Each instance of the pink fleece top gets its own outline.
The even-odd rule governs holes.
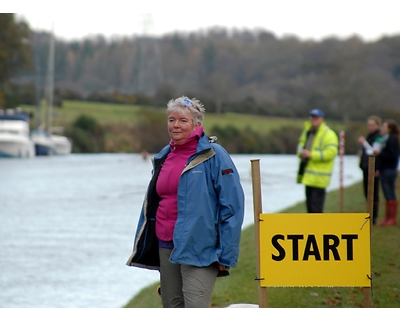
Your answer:
[[[156,235],[159,240],[166,241],[172,241],[175,223],[177,218],[177,193],[180,176],[186,165],[189,157],[196,152],[198,141],[203,132],[203,127],[199,126],[188,138],[183,144],[176,145],[172,140],[170,141],[171,150],[166,159],[161,169],[156,186],[156,190],[161,199],[156,215]]]

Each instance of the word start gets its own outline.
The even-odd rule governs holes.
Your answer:
[[[346,247],[346,260],[349,261],[353,260],[354,239],[355,240],[359,239],[357,234],[343,234],[340,239],[337,235],[329,234],[322,235],[322,243],[318,244],[316,236],[311,234],[307,236],[304,248],[304,252],[302,252],[302,260],[307,262],[312,255],[316,261],[329,261],[331,256],[333,256],[334,260],[341,260],[339,253],[338,248],[343,242]],[[304,240],[304,235],[297,234],[287,235],[285,240],[285,236],[281,234],[278,234],[272,237],[271,242],[273,246],[277,251],[279,255],[272,254],[272,259],[275,261],[280,261],[284,260],[286,256],[286,252],[280,241],[291,243],[292,251],[292,261],[299,261],[299,243]],[[322,259],[321,256],[321,252],[320,247],[322,250]]]

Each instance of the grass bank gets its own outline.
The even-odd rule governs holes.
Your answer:
[[[120,126],[130,126],[134,125],[141,120],[141,115],[143,111],[150,108],[158,112],[166,114],[166,108],[154,108],[137,105],[107,103],[70,100],[64,100],[61,108],[53,108],[52,126],[56,126],[67,127],[72,124],[79,115],[84,114],[93,117],[101,124],[107,126],[117,125]],[[273,117],[257,115],[231,113],[215,114],[206,112],[204,126],[207,133],[213,127],[217,125],[223,127],[231,125],[239,129],[244,129],[250,126],[254,130],[263,133],[267,133],[273,130],[281,128],[283,126],[302,128],[304,121],[308,119],[306,114],[304,119],[298,118]],[[333,129],[341,130],[345,127],[341,121],[329,121]],[[43,101],[40,117],[43,124],[46,120],[46,106]],[[24,110],[36,113],[36,106],[26,105],[21,106]],[[32,129],[35,125],[35,116],[31,122]]]
[[[400,224],[389,227],[372,227],[371,236],[371,259],[372,283],[372,308],[400,308]],[[256,259],[254,227],[250,226],[242,231],[240,256],[237,268],[232,269],[231,276],[217,279],[212,298],[212,307],[222,307],[235,303],[245,303],[258,304],[258,297],[257,284],[254,279],[256,275]],[[274,308],[322,308],[326,307],[343,308],[353,308],[362,307],[364,298],[362,288],[350,287],[314,287],[310,288],[267,288],[268,306]],[[343,212],[366,212],[366,202],[363,195],[361,183],[357,183],[344,189],[344,195]],[[126,308],[161,308],[161,301],[155,292],[159,283],[155,283],[142,290],[127,303]],[[325,208],[325,212],[338,212],[339,191],[331,191],[327,196]],[[305,204],[301,202],[281,212],[286,213],[294,213],[305,212]],[[381,195],[379,222],[384,216],[384,206],[383,195]],[[397,193],[399,196],[400,184],[400,179],[397,183]]]

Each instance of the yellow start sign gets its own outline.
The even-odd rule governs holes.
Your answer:
[[[260,214],[260,287],[307,286],[333,286],[370,287],[370,217],[369,213],[299,214]]]

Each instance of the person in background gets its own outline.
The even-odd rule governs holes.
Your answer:
[[[399,140],[399,127],[396,121],[392,120],[385,120],[382,124],[381,128],[382,140],[382,147],[380,152],[378,152],[378,168],[382,189],[386,202],[385,216],[384,220],[377,225],[384,226],[390,226],[396,224],[398,204],[396,194],[396,182],[399,160],[400,151]]]
[[[305,185],[306,203],[308,213],[322,213],[324,209],[325,198],[326,194],[326,189],[330,182],[331,177],[334,165],[334,160],[338,153],[338,135],[324,123],[324,113],[318,109],[314,109],[309,113],[310,121],[305,122],[305,127],[299,139],[297,154],[300,159],[297,182]]]
[[[361,136],[358,138],[358,142],[361,144],[362,148],[360,154],[360,161],[359,166],[363,173],[363,188],[365,197],[367,200],[368,192],[368,184],[369,174],[368,176],[369,168],[369,157],[373,157],[380,151],[381,145],[381,136],[380,132],[381,118],[377,116],[373,115],[367,118],[367,127],[368,133],[367,137]],[[378,164],[377,162],[378,158],[375,158],[375,171],[374,186],[372,223],[375,225],[376,224],[379,212],[379,185]]]
[[[133,252],[126,265],[151,269],[160,270],[160,293],[163,307],[193,307],[200,308],[209,307],[212,293],[217,276],[229,275],[229,269],[237,265],[240,237],[244,214],[244,194],[237,169],[226,150],[215,142],[216,138],[206,136],[202,124],[205,109],[199,100],[182,97],[169,101],[167,108],[170,143],[154,156],[152,174],[140,215],[134,242]]]

